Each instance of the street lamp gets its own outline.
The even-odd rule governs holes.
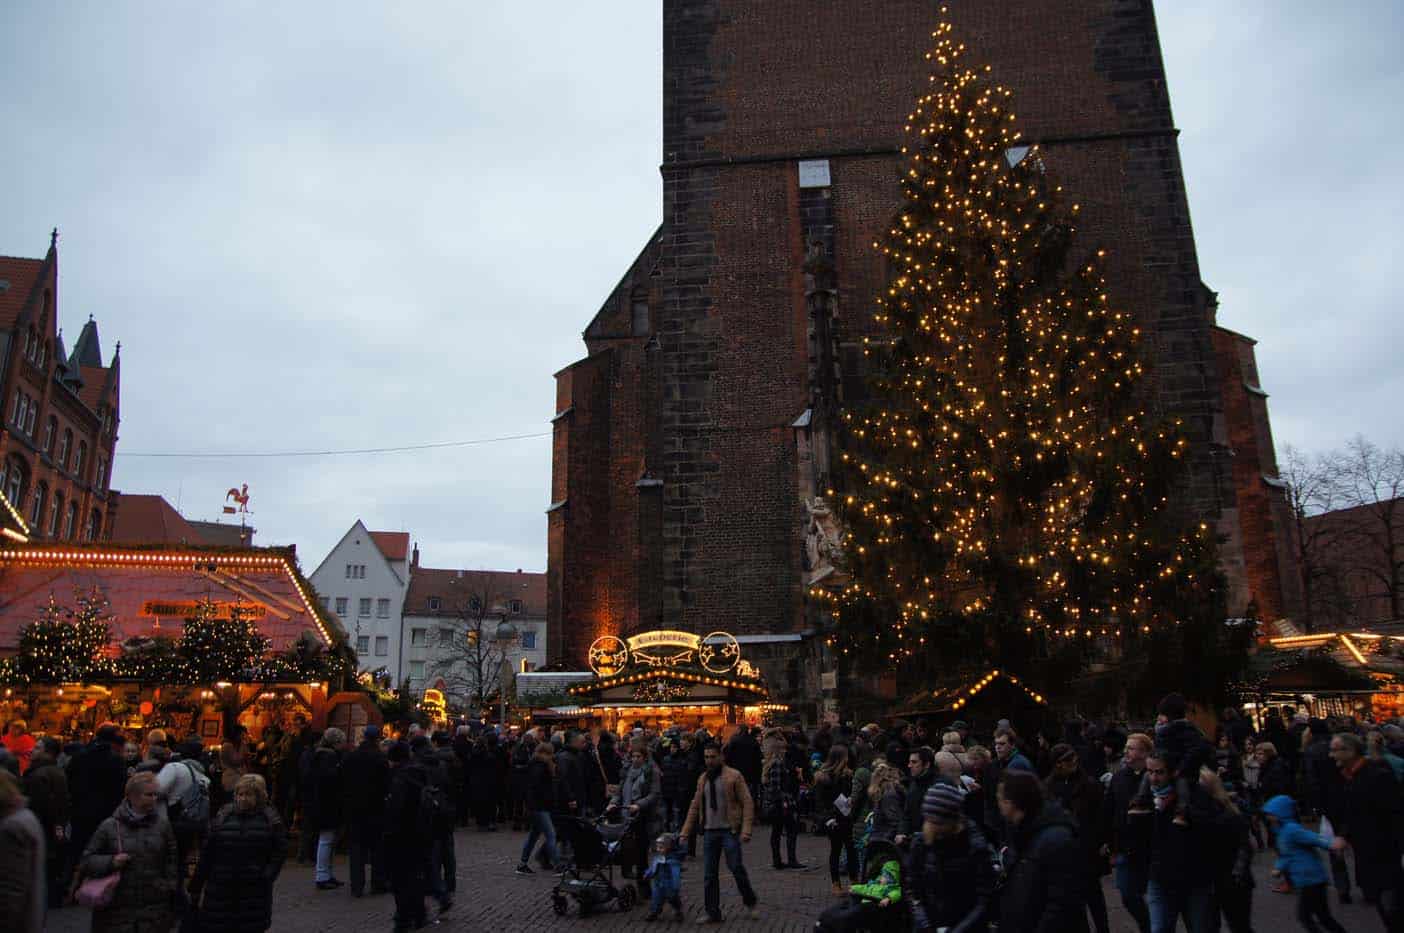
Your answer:
[[[506,705],[507,691],[511,681],[512,672],[507,653],[508,649],[516,643],[519,637],[519,631],[504,615],[497,627],[493,640],[501,653],[499,685],[500,698],[499,729],[506,727]]]

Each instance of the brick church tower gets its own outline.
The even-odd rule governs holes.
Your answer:
[[[814,523],[807,506],[825,482],[824,422],[840,404],[863,391],[860,345],[886,274],[872,240],[898,209],[903,120],[929,81],[925,54],[941,10],[933,0],[664,0],[664,219],[583,333],[588,356],[558,372],[549,524],[548,607],[551,658],[577,666],[594,637],[661,627],[736,633],[759,660],[777,694],[798,697],[817,687],[816,651],[806,648],[818,619],[803,595],[818,569],[805,535]],[[1020,131],[1041,145],[1047,168],[1084,208],[1080,244],[1110,246],[1107,274],[1116,301],[1140,315],[1161,408],[1184,418],[1193,447],[1184,505],[1219,526],[1237,613],[1248,600],[1214,341],[1212,293],[1202,287],[1152,5],[1140,0],[958,0],[947,15],[976,60],[992,64],[994,81],[1014,88]]]

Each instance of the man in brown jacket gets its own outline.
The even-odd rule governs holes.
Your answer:
[[[757,899],[742,860],[741,845],[751,840],[754,814],[753,800],[743,776],[734,769],[724,766],[720,745],[710,741],[704,748],[705,771],[699,779],[681,834],[685,838],[700,824],[704,838],[704,896],[705,914],[698,923],[721,923],[719,883],[720,860],[724,852],[728,868],[735,879],[744,904],[754,917]]]

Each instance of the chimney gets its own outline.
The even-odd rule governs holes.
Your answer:
[[[417,570],[419,567],[419,550],[416,542],[412,550],[411,565],[410,563],[411,570]]]

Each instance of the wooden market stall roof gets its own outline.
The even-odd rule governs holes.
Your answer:
[[[0,490],[0,542],[13,543],[24,543],[28,541],[30,531],[15,505],[11,503],[2,490]]]
[[[19,544],[12,540],[0,547],[0,654],[11,654],[17,649],[19,632],[25,625],[39,618],[52,597],[60,606],[71,606],[76,596],[97,593],[107,600],[114,645],[131,638],[158,635],[178,636],[197,603],[210,601],[223,610],[236,605],[248,611],[275,651],[288,650],[308,633],[329,647],[345,641],[346,635],[337,621],[320,613],[310,586],[298,570],[293,548],[217,549],[58,544]]]
[[[911,697],[896,710],[893,715],[903,718],[946,712],[957,712],[963,709],[976,697],[993,684],[999,683],[1021,695],[1028,701],[1037,706],[1047,706],[1045,698],[1014,675],[1002,670],[994,669],[982,675],[971,674],[929,690],[924,690]]]

